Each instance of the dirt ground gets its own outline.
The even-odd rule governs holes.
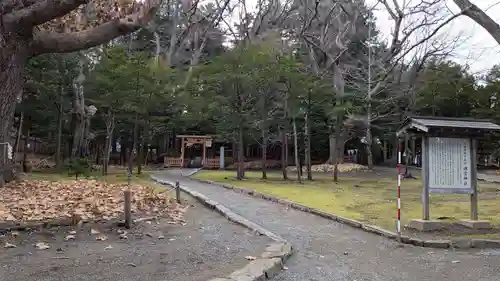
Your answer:
[[[249,262],[245,257],[259,255],[270,241],[266,236],[257,236],[245,228],[230,222],[217,213],[206,208],[191,198],[186,199],[191,206],[186,213],[187,226],[168,224],[162,220],[140,223],[125,234],[126,240],[120,237],[124,230],[104,224],[84,225],[80,231],[74,234],[75,238],[67,241],[65,239],[74,228],[65,227],[14,233],[10,233],[0,236],[0,280],[5,281],[17,280],[32,281],[84,280],[89,281],[103,280],[108,281],[140,281],[158,280],[181,281],[198,281],[225,276]],[[51,248],[42,250],[34,246],[40,242],[45,242]],[[108,238],[104,241],[96,241],[97,237],[104,234]],[[14,248],[3,248],[6,242],[17,246]],[[91,234],[91,229],[98,230],[100,234]]]

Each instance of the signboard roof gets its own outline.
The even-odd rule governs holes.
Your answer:
[[[500,131],[500,126],[488,120],[475,119],[465,118],[457,118],[435,117],[413,116],[406,119],[402,126],[397,130],[397,135],[400,135],[406,132],[407,130],[412,129],[422,132],[428,132],[433,129],[450,129],[468,131],[468,130],[481,131]]]

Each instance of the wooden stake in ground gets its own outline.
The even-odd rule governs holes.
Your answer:
[[[132,221],[131,206],[131,192],[130,187],[131,183],[132,169],[129,160],[129,164],[127,170],[127,177],[128,185],[127,189],[124,193],[124,210],[125,222],[125,226],[127,229],[131,228]]]
[[[180,192],[180,186],[179,181],[176,181],[175,187],[176,191],[176,201],[179,205],[181,203]]]
[[[124,192],[124,207],[125,223],[125,227],[128,229],[132,228],[131,227],[132,222],[131,205],[131,192],[130,188]]]

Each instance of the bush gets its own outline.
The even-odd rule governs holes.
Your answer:
[[[77,180],[80,175],[86,176],[84,177],[89,177],[91,172],[92,172],[92,166],[88,159],[86,158],[72,158],[67,161],[64,168],[68,171],[68,175],[72,176],[73,174]]]

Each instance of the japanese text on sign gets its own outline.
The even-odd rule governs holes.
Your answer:
[[[471,165],[470,140],[468,139],[452,138],[429,138],[429,188],[433,189],[471,189]]]

